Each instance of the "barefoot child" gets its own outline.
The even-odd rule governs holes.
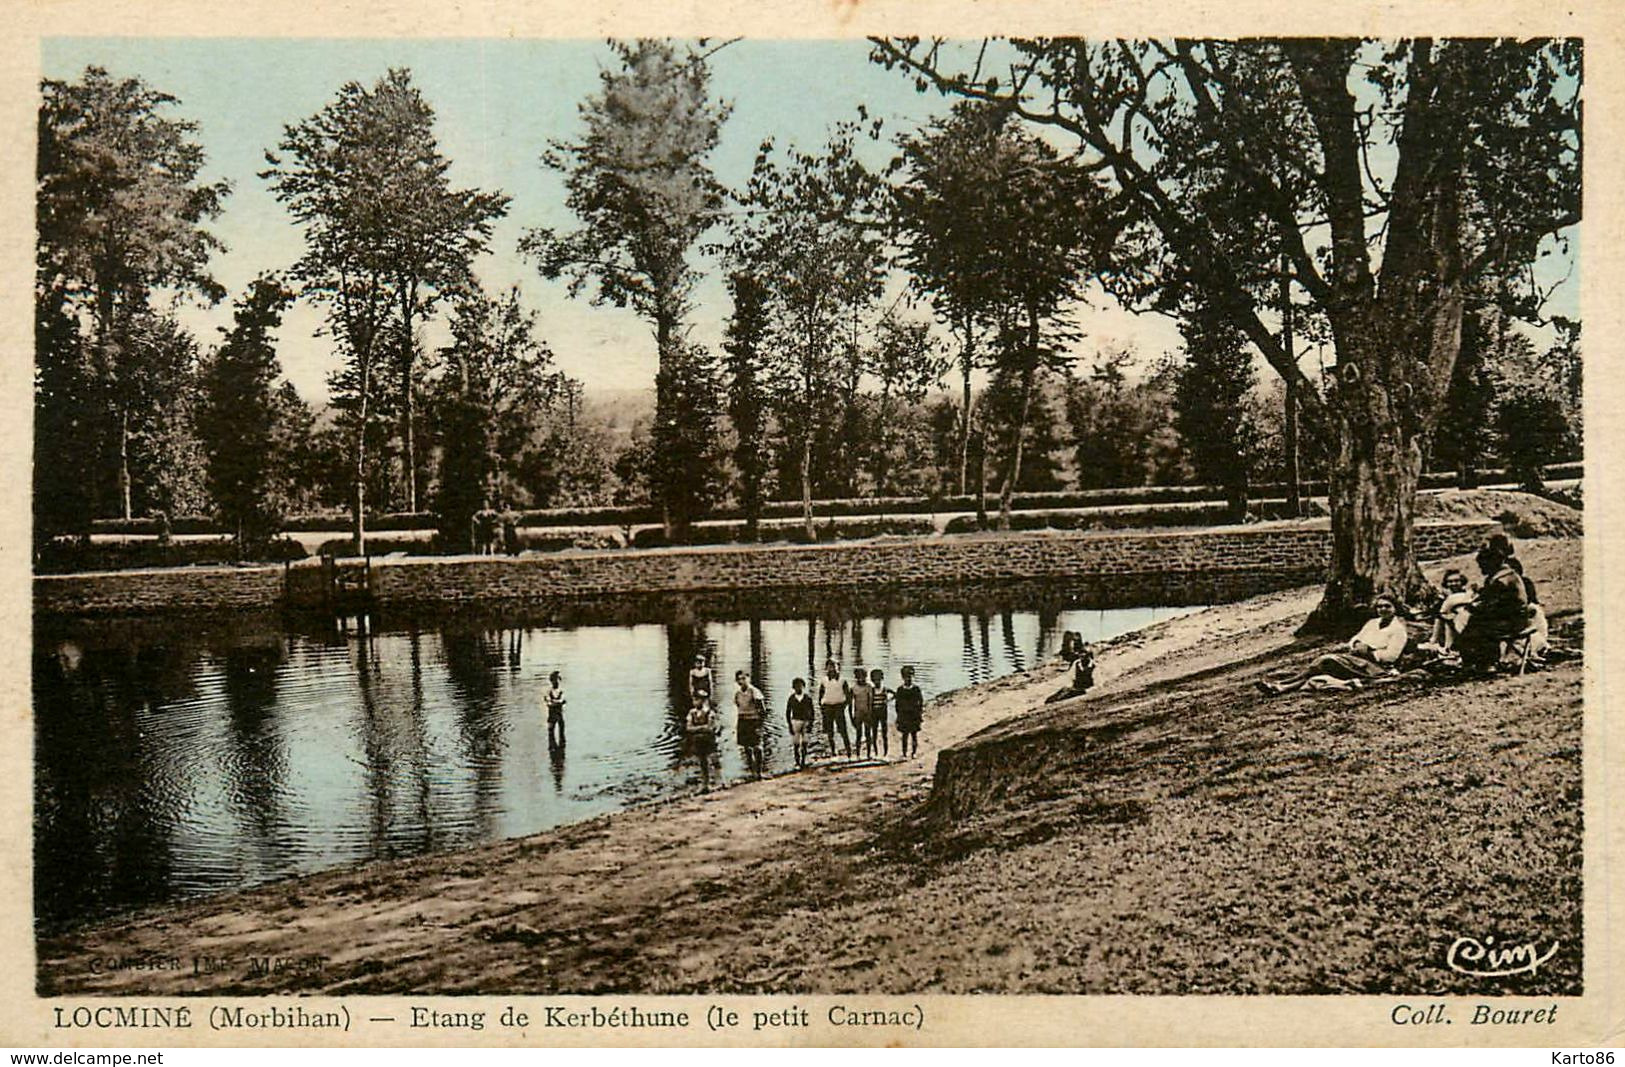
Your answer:
[[[875,753],[874,692],[868,682],[866,672],[861,668],[856,668],[850,687],[851,715],[854,727],[857,734],[856,745],[860,757],[867,756],[872,757]]]
[[[745,671],[736,671],[735,679],[737,687],[734,696],[736,708],[736,727],[737,741],[744,753],[747,770],[757,779],[763,776],[763,755],[761,745],[761,732],[765,703],[765,696],[753,683]]]
[[[795,764],[798,769],[806,766],[815,713],[813,699],[805,690],[805,681],[797,676],[792,683],[793,691],[787,702],[786,709],[788,724],[792,741]]]
[[[826,660],[826,677],[819,682],[818,699],[822,715],[822,726],[830,756],[834,755],[834,732],[839,729],[845,756],[851,757],[851,744],[846,723],[846,711],[849,700],[850,689],[846,682],[840,678],[835,660]]]
[[[703,790],[709,791],[711,787],[711,763],[716,751],[716,732],[714,718],[707,693],[701,692],[694,696],[691,708],[685,720],[685,733],[690,751],[699,764]]]
[[[565,728],[564,709],[566,700],[562,685],[562,676],[560,672],[555,671],[550,674],[550,688],[546,695],[548,740],[550,747],[563,746],[565,742]]]
[[[881,755],[885,756],[889,755],[888,725],[888,701],[893,692],[883,687],[883,674],[882,669],[875,669],[870,672],[870,682],[874,697],[874,728],[878,733]]]
[[[914,682],[914,669],[906,665],[902,670],[902,683],[894,692],[897,729],[899,733],[902,753],[905,757],[918,752],[918,735],[923,719],[923,693]]]

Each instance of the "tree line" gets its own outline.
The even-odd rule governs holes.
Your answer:
[[[228,186],[206,183],[197,131],[166,93],[93,67],[77,82],[44,81],[40,114],[36,310],[36,534],[82,532],[95,517],[212,512],[253,552],[291,511],[344,505],[359,550],[369,511],[434,511],[446,548],[467,548],[472,514],[497,505],[651,503],[674,541],[721,504],[742,506],[753,529],[764,501],[800,499],[809,537],[815,498],[991,492],[1006,526],[1015,491],[1196,481],[1224,485],[1238,513],[1254,480],[1330,477],[1335,548],[1327,612],[1420,579],[1409,553],[1410,498],[1424,462],[1470,471],[1496,459],[1528,472],[1579,447],[1579,324],[1547,318],[1532,266],[1545,243],[1579,218],[1579,43],[1568,41],[957,42],[875,38],[871,58],[950,100],[949,110],[917,130],[894,135],[861,109],[814,149],[763,142],[741,187],[725,187],[709,164],[731,111],[711,88],[711,42],[614,41],[575,140],[548,145],[539,164],[562,175],[575,230],[528,229],[516,251],[572,295],[634,311],[649,327],[656,360],[653,411],[634,422],[595,406],[563,373],[518,288],[489,293],[474,270],[513,204],[502,192],[454,187],[434,133],[435,115],[405,69],[343,87],[319,113],[289,124],[259,173],[305,235],[304,255],[235,296],[233,324],[207,349],[178,324],[178,301],[227,299],[208,271]],[[293,300],[319,305],[335,358],[328,409],[314,412],[282,378],[275,332]],[[1101,351],[1078,328],[1080,304],[1103,297],[1178,320],[1182,352]],[[703,262],[715,264],[729,293],[720,352],[693,341],[694,322],[723,309],[696,306]],[[1550,325],[1556,343],[1538,353],[1518,322]]]

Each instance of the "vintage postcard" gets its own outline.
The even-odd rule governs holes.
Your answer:
[[[5,53],[4,253],[7,690],[0,1042],[13,1047],[1136,1044],[1545,1047],[1569,1056],[1619,1042],[1621,727],[1609,700],[1620,662],[1607,568],[1617,560],[1619,133],[1621,34],[1605,3],[1356,4],[1324,17],[1262,4],[561,5],[208,5],[172,0],[158,7],[24,3]]]

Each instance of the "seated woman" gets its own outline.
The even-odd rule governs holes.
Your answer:
[[[1269,693],[1285,693],[1301,688],[1312,679],[1323,675],[1336,679],[1358,681],[1388,674],[1403,652],[1409,636],[1405,623],[1397,617],[1397,603],[1385,593],[1374,600],[1376,613],[1350,641],[1347,652],[1326,654],[1317,658],[1306,668],[1258,681],[1259,687]]]
[[[1437,651],[1449,651],[1454,645],[1455,641],[1471,615],[1471,606],[1475,593],[1469,586],[1467,577],[1458,569],[1452,568],[1443,575],[1442,584],[1446,594],[1438,609],[1433,625],[1429,643]]]
[[[1457,638],[1455,647],[1462,657],[1463,666],[1475,670],[1486,670],[1494,666],[1502,655],[1503,643],[1518,636],[1530,622],[1528,590],[1518,569],[1509,562],[1512,558],[1493,543],[1481,548],[1475,559],[1486,580],[1470,606],[1471,617]]]

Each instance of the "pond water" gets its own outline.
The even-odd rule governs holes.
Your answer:
[[[1072,606],[1050,586],[1040,603],[1022,603],[1021,590],[987,591],[971,607],[949,612],[929,597],[864,606],[845,598],[821,605],[760,602],[747,614],[734,602],[717,618],[708,606],[679,598],[606,623],[540,610],[377,620],[365,631],[267,616],[223,616],[207,621],[36,621],[34,684],[36,723],[36,922],[55,930],[144,905],[222,891],[353,863],[446,850],[535,832],[654,798],[698,790],[699,769],[680,744],[688,672],[697,651],[710,654],[722,697],[721,778],[736,781],[745,773],[732,730],[732,673],[748,669],[769,699],[764,745],[770,772],[791,761],[782,710],[792,682],[833,657],[848,678],[854,666],[883,669],[890,687],[909,664],[928,697],[1028,667],[1056,653],[1064,630],[1099,641],[1194,608]],[[567,744],[550,747],[542,698],[554,670],[562,672],[567,699]]]

